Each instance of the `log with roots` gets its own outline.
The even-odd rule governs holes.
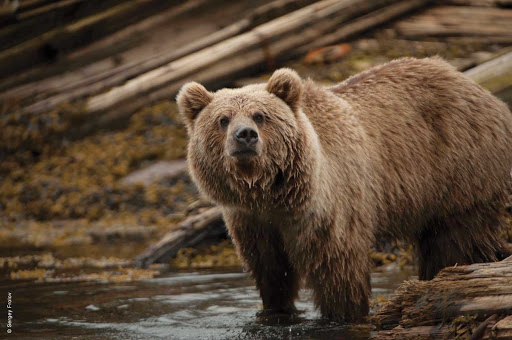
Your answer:
[[[462,334],[472,335],[471,339],[511,339],[512,332],[512,261],[512,256],[500,262],[448,267],[443,270],[431,281],[407,281],[395,292],[394,296],[371,317],[372,321],[382,330],[376,335],[375,339],[400,339],[413,337],[417,339],[450,339]]]

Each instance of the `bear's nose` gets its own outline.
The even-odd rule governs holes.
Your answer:
[[[235,130],[234,135],[235,139],[239,142],[246,145],[247,146],[251,146],[256,143],[258,139],[258,135],[257,131],[250,127],[242,127]]]

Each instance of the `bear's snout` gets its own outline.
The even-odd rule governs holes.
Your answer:
[[[228,140],[227,149],[229,156],[235,157],[239,161],[247,161],[252,158],[259,155],[261,152],[261,141],[259,137],[258,131],[254,128],[250,126],[244,124],[235,128],[233,132],[231,132],[231,136]]]
[[[250,127],[242,127],[237,129],[234,133],[234,137],[237,142],[243,146],[250,147],[257,143],[258,139],[258,132],[252,128]]]

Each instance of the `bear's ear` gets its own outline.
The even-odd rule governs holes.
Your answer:
[[[178,94],[176,99],[180,113],[185,119],[188,124],[193,124],[194,119],[197,117],[198,113],[202,110],[211,102],[213,98],[213,94],[211,92],[207,91],[205,87],[198,83],[194,82],[189,82],[182,86]]]
[[[302,92],[302,81],[300,77],[293,69],[283,68],[275,71],[269,80],[266,87],[267,91],[282,99],[295,113],[298,107]]]

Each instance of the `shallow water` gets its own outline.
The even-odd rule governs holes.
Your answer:
[[[253,283],[246,273],[234,269],[230,271],[212,271],[168,273],[153,279],[128,283],[63,283],[3,282],[0,286],[0,295],[6,297],[8,292],[12,293],[14,318],[11,336],[17,339],[172,339],[349,339],[369,339],[371,328],[363,326],[345,326],[319,320],[312,304],[309,291],[302,290],[296,306],[304,312],[294,319],[276,316],[270,318],[256,317],[261,302]],[[412,277],[410,268],[401,271],[396,263],[380,268],[372,274],[372,288],[374,297],[379,295],[387,296],[404,280]]]

